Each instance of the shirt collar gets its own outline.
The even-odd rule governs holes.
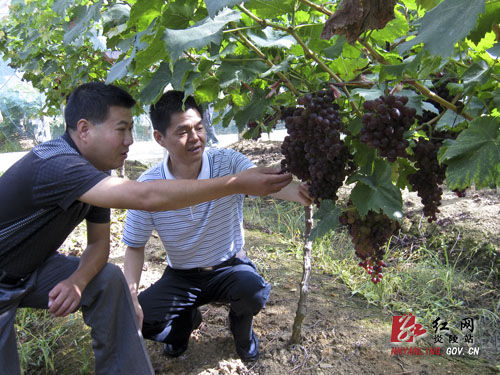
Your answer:
[[[202,156],[202,163],[200,172],[197,178],[198,180],[201,179],[209,179],[210,177],[210,170],[208,157],[206,149],[205,149]],[[163,177],[168,180],[172,180],[176,179],[172,174],[169,169],[168,166],[168,160],[169,156],[168,151],[165,151],[165,156],[162,162],[162,167]]]

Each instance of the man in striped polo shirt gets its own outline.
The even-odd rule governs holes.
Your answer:
[[[212,302],[221,302],[230,304],[229,321],[238,355],[245,361],[257,360],[259,353],[259,342],[252,328],[253,317],[263,308],[269,296],[270,286],[258,273],[254,264],[247,257],[244,250],[243,219],[243,194],[235,194],[182,209],[170,211],[151,212],[139,210],[128,210],[122,241],[128,245],[125,257],[125,273],[136,309],[136,313],[145,338],[164,343],[164,354],[173,357],[181,355],[187,348],[190,334],[201,322],[201,314],[197,307]],[[240,153],[229,149],[205,149],[206,133],[202,120],[202,111],[191,96],[187,97],[183,107],[184,92],[168,91],[151,108],[150,113],[156,141],[166,149],[167,153],[163,161],[142,174],[137,181],[189,179],[209,179],[238,173],[254,167],[253,163]],[[157,231],[165,247],[168,266],[160,279],[138,295],[138,288],[144,260],[144,250],[154,228]],[[291,183],[273,197],[299,202],[305,205],[312,204],[306,186]]]

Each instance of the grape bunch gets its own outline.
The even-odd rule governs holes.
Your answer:
[[[342,184],[345,178],[354,168],[348,148],[341,139],[341,134],[343,127],[338,111],[339,107],[334,101],[334,92],[330,89],[307,94],[296,99],[298,105],[293,112],[286,108],[288,116],[284,119],[288,134],[282,143],[281,151],[285,158],[281,161],[282,171],[290,172],[301,180],[310,184],[309,192],[318,206],[323,199],[337,200],[337,191]]]
[[[441,144],[441,139],[428,139],[420,138],[412,148],[413,152],[411,160],[415,162],[415,166],[417,169],[416,173],[409,175],[408,180],[412,187],[418,194],[424,207],[423,210],[424,216],[428,217],[428,222],[436,221],[436,213],[440,213],[438,207],[441,201],[442,191],[440,185],[444,182],[446,167],[438,163],[437,154]]]
[[[360,141],[371,147],[379,150],[381,156],[386,157],[390,162],[394,162],[398,157],[407,157],[406,149],[410,143],[404,138],[404,134],[414,122],[416,112],[415,108],[407,107],[408,97],[404,96],[386,95],[373,100],[368,100],[363,103],[363,107],[367,112],[363,115],[362,120],[363,125],[361,132]]]
[[[342,213],[339,219],[341,223],[347,226],[355,248],[355,253],[361,260],[359,266],[363,267],[372,276],[371,280],[375,284],[379,283],[383,277],[383,268],[387,266],[383,260],[385,253],[383,246],[388,240],[400,227],[397,221],[391,219],[381,212],[369,211],[363,218],[359,215],[358,211],[351,207]]]

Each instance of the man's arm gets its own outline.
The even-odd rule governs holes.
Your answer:
[[[81,196],[78,200],[97,206],[107,208],[126,208],[153,211],[169,210],[182,208],[234,194],[267,195],[277,192],[290,183],[292,178],[290,174],[277,174],[277,169],[267,168],[252,168],[234,175],[204,180],[159,180],[144,182],[139,182],[113,177],[105,178]]]
[[[300,183],[293,181],[292,182],[283,188],[283,189],[276,193],[270,194],[271,197],[278,199],[296,202],[300,203],[305,206],[307,206],[313,203],[313,199],[310,196],[308,190],[308,185],[304,183]]]
[[[65,316],[74,311],[79,305],[82,293],[87,285],[104,266],[108,259],[110,247],[109,239],[110,235],[110,223],[100,224],[94,223],[87,221],[87,235],[88,241],[86,249],[80,258],[79,266],[71,276],[57,284],[49,293],[49,311],[55,316]]]
[[[128,246],[125,253],[124,274],[128,284],[134,306],[139,326],[142,327],[143,315],[143,311],[137,299],[140,280],[142,272],[142,268],[144,263],[144,256],[145,246],[137,248]]]

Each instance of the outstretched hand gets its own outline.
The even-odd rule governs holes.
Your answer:
[[[234,175],[235,181],[238,187],[238,193],[259,196],[265,196],[279,191],[286,186],[292,181],[292,175],[288,173],[280,174],[280,169],[264,167],[256,167],[244,171]]]

